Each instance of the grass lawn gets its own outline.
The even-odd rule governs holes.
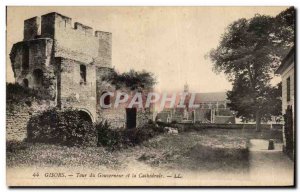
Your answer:
[[[54,145],[42,144],[21,143],[12,150],[7,152],[7,166],[25,166],[23,167],[30,166],[44,167],[59,166],[67,167],[78,166],[87,166],[91,167],[100,166],[105,166],[109,168],[118,168],[119,162],[113,153],[107,151],[102,147],[85,147],[87,148],[70,147]]]
[[[143,153],[140,157],[139,160],[152,165],[153,166],[165,167],[173,169],[183,169],[199,171],[200,170],[210,170],[237,171],[247,171],[249,165],[248,146],[249,139],[273,139],[277,142],[282,142],[282,136],[281,131],[264,130],[260,132],[250,129],[243,130],[231,129],[202,129],[204,130],[197,131],[185,132],[178,135],[168,135],[170,136],[161,135],[149,141],[145,142],[142,149]]]
[[[169,135],[163,134],[143,143],[142,145],[116,151],[109,151],[102,147],[93,147],[81,148],[42,144],[19,143],[18,145],[10,145],[7,150],[7,167],[25,167],[29,166],[44,167],[55,167],[59,166],[68,167],[87,167],[94,168],[102,166],[111,169],[120,169],[128,167],[129,163],[137,163],[155,168],[193,170],[197,171],[202,170],[210,171],[215,169],[234,172],[239,171],[247,171],[249,164],[247,147],[249,139],[257,138],[270,139],[275,139],[275,142],[281,142],[281,131],[264,130],[261,132],[255,132],[255,130],[211,129],[203,129],[203,130],[179,133],[178,135]]]

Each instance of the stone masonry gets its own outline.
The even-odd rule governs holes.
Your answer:
[[[37,90],[44,96],[44,100],[49,103],[48,107],[57,107],[61,109],[71,108],[80,110],[88,114],[93,122],[104,120],[108,120],[115,127],[126,128],[128,119],[125,106],[121,106],[116,109],[105,109],[101,108],[98,100],[104,92],[116,90],[114,86],[103,80],[102,76],[112,70],[112,34],[109,32],[97,31],[93,32],[92,28],[76,22],[72,26],[72,19],[55,12],[52,12],[41,16],[28,19],[24,21],[24,40],[14,44],[10,54],[11,61],[15,79],[21,85]],[[24,111],[20,106],[18,110],[11,113],[7,113],[8,134],[22,130],[23,132],[19,138],[14,138],[14,140],[22,140],[25,138],[24,127],[26,123],[15,123],[18,122],[24,122],[30,118],[23,113],[28,114],[28,107],[24,107]],[[137,126],[141,126],[150,119],[150,109],[136,109],[135,120]],[[35,108],[30,107],[33,112],[39,110],[38,106]],[[14,128],[8,124],[13,124],[11,119],[14,118]],[[123,91],[129,91],[124,88]]]

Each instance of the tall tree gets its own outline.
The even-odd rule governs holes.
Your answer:
[[[252,119],[256,120],[256,129],[260,130],[261,119],[274,114],[278,114],[279,108],[275,109],[271,106],[278,106],[279,99],[281,95],[278,87],[271,86],[270,81],[284,54],[282,52],[288,50],[293,44],[294,37],[285,37],[292,34],[294,35],[293,31],[294,27],[293,17],[294,13],[293,8],[289,8],[281,13],[277,16],[273,17],[262,15],[256,15],[252,18],[248,19],[243,18],[236,21],[229,25],[222,37],[219,46],[215,49],[211,50],[209,55],[214,65],[215,72],[224,72],[233,85],[233,89],[227,93],[228,98],[231,102],[229,107],[238,112],[237,115],[245,119]]]

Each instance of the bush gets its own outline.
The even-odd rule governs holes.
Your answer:
[[[159,126],[158,124],[154,124],[153,128],[152,128],[154,132],[160,133],[164,133],[168,131],[163,127],[165,126]]]
[[[6,86],[6,93],[7,103],[21,104],[25,102],[28,105],[30,105],[33,100],[41,100],[46,99],[44,100],[51,99],[52,99],[50,95],[49,94],[48,95],[46,90],[37,90],[30,88],[19,85],[21,84],[15,83],[7,83]]]
[[[25,149],[29,148],[30,145],[28,143],[20,141],[7,141],[6,144],[6,152],[11,153],[15,153],[21,150],[25,150]]]
[[[113,150],[125,147],[138,145],[151,138],[159,134],[164,132],[164,128],[154,123],[150,123],[142,128],[128,129],[113,129],[107,121],[102,121],[94,125],[89,121],[86,120],[78,110],[71,110],[60,111],[54,108],[46,111],[38,115],[31,117],[27,125],[28,135],[27,142],[40,143],[57,144],[67,146],[103,146]]]
[[[26,105],[30,107],[32,103],[32,101],[41,99],[38,94],[37,91],[29,88],[24,87],[16,83],[7,83],[6,86],[6,101],[7,105],[6,107],[7,111],[14,111],[15,109],[15,107],[26,104]]]
[[[95,125],[95,126],[97,133],[98,138],[97,145],[98,146],[105,146],[111,148],[117,148],[121,147],[122,140],[122,136],[120,131],[111,129],[110,124],[106,121],[102,121]]]
[[[98,139],[98,146],[103,146],[107,147],[112,150],[119,149],[123,147],[133,146],[138,145],[163,132],[165,132],[163,128],[158,126],[153,123],[151,123],[141,128],[127,129],[112,129],[110,125],[107,121],[102,121],[95,125],[97,131]]]
[[[32,89],[28,88],[22,86],[17,83],[7,83],[6,86],[6,93],[7,101],[9,102],[20,103],[28,100],[32,100],[34,98],[38,98],[39,95],[38,95],[37,91]]]
[[[41,114],[31,117],[27,125],[28,134],[28,138],[27,138],[29,142],[36,142],[54,144],[58,144],[68,146],[91,146],[96,145],[96,132],[93,126],[92,122],[82,116],[82,112],[77,110],[70,110],[60,111],[56,109],[51,109],[46,111]]]
[[[158,134],[159,133],[155,132],[152,126],[146,126],[142,128],[127,129],[123,131],[123,138],[126,139],[122,142],[126,145],[128,145],[132,146],[140,144],[152,138]]]

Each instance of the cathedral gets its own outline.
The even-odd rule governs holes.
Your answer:
[[[204,123],[227,124],[235,124],[235,113],[227,107],[228,100],[227,99],[226,92],[220,92],[200,93],[196,93],[195,96],[194,104],[199,106],[199,108],[190,109],[188,104],[191,94],[189,91],[189,87],[187,83],[184,86],[184,91],[187,96],[185,99],[185,108],[175,108],[177,107],[171,108],[165,107],[162,111],[158,113],[156,119],[163,122],[170,123]]]

